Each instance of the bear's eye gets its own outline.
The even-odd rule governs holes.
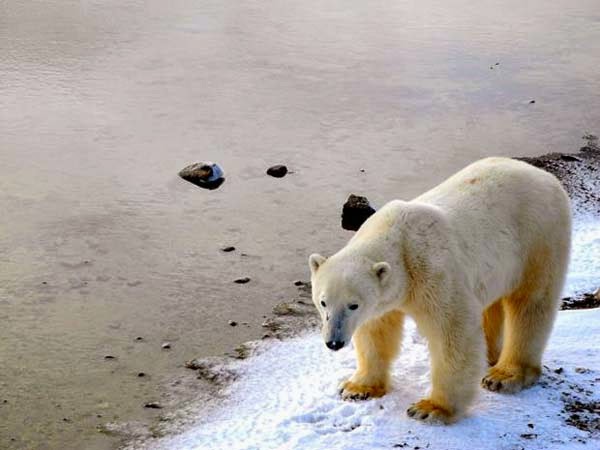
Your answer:
[[[359,305],[357,304],[351,304],[347,307],[351,310],[355,310],[358,309]]]
[[[320,303],[322,307],[326,307],[326,303],[323,301],[320,302]]]

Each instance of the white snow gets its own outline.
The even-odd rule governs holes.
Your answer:
[[[545,358],[546,368],[540,384],[516,395],[495,394],[483,390],[467,418],[452,426],[434,426],[421,424],[407,417],[404,410],[428,389],[429,369],[425,342],[416,332],[414,323],[409,322],[402,352],[394,368],[394,390],[383,398],[361,402],[343,402],[336,394],[337,384],[352,373],[356,363],[351,349],[334,353],[327,350],[320,337],[314,333],[266,346],[255,356],[240,363],[236,369],[243,377],[231,386],[229,394],[220,407],[186,432],[155,443],[150,448],[163,449],[261,449],[325,449],[354,450],[388,448],[406,444],[405,448],[457,449],[551,449],[600,448],[600,439],[566,424],[562,392],[578,397],[578,389],[594,389],[594,380],[600,377],[600,310],[560,312]],[[600,394],[597,388],[595,394],[583,398],[600,400]],[[590,372],[579,373],[574,370],[584,366]],[[560,367],[565,370],[560,375],[552,371]],[[588,442],[589,447],[577,442],[578,438]]]
[[[580,216],[576,218],[573,226],[572,247],[571,258],[569,268],[569,272],[564,292],[564,295],[572,295],[583,292],[590,292],[600,287],[600,222],[596,219]]]
[[[565,399],[574,398],[584,401],[600,401],[600,389],[594,385],[600,382],[600,309],[560,312],[544,358],[545,369],[539,384],[516,395],[501,395],[482,390],[467,418],[451,426],[435,426],[422,424],[407,417],[405,411],[409,405],[423,396],[429,387],[428,353],[424,339],[419,336],[412,321],[408,321],[402,351],[394,367],[393,390],[383,398],[360,402],[344,402],[337,395],[337,384],[352,374],[356,364],[352,348],[333,353],[327,350],[318,334],[313,332],[293,339],[260,344],[255,356],[227,367],[238,373],[239,379],[230,386],[222,403],[208,414],[200,412],[197,424],[176,435],[148,443],[144,447],[160,450],[208,449],[245,450],[292,449],[363,450],[399,448],[413,449],[476,450],[557,449],[600,448],[600,435],[582,431],[566,423]],[[600,228],[597,222],[577,222],[574,235],[573,255],[566,294],[593,288],[599,274]],[[561,374],[553,371],[563,367]]]

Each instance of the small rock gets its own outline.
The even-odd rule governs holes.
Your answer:
[[[361,173],[365,173],[365,169],[361,168],[360,171]]]
[[[268,318],[260,325],[264,328],[268,329],[272,332],[276,332],[280,330],[281,329],[281,325],[278,321],[273,318]]]
[[[218,164],[210,162],[200,162],[185,167],[179,172],[179,176],[185,180],[190,182],[200,187],[211,190],[217,189],[225,181],[223,169]]]
[[[376,212],[374,208],[371,207],[367,198],[366,197],[358,196],[351,194],[343,206],[342,213],[342,228],[348,230],[356,231],[370,216]]]
[[[236,321],[230,320],[229,319],[228,324],[232,327],[234,327],[238,325],[238,323]]]
[[[163,408],[161,404],[157,402],[147,402],[149,403],[145,403],[144,406],[145,408],[156,409],[161,409]]]
[[[248,277],[243,277],[234,280],[234,283],[240,284],[244,284],[248,283],[251,279]]]
[[[305,285],[305,282],[301,280],[296,280],[295,282],[294,280],[294,285],[297,286],[301,286]]]
[[[136,375],[139,377],[144,377],[147,375],[143,372],[140,372]]]
[[[534,104],[537,102],[535,100],[531,100],[530,99],[529,104]]]
[[[520,437],[524,439],[528,439],[529,440],[537,438],[538,435],[534,433],[527,433],[525,434],[521,434]]]
[[[500,65],[500,63],[498,62],[496,62],[495,65],[496,66]]]
[[[566,154],[561,154],[560,157],[561,160],[569,162],[579,162],[582,160],[574,156]]]
[[[226,246],[221,248],[221,251],[226,252],[231,252],[236,250],[237,249],[233,246]]]
[[[112,355],[105,355],[104,358],[105,360],[109,360],[116,359],[116,357]]]
[[[534,424],[532,423],[528,423],[527,426],[531,429],[535,428],[534,427]]]
[[[137,341],[142,341],[143,339],[143,337],[139,336],[134,339]]]
[[[71,419],[70,419],[66,417],[65,416],[62,420],[64,421],[62,422],[71,422]]]
[[[560,367],[556,369],[555,368],[554,373],[558,374],[562,374],[564,371],[565,370],[561,367]]]
[[[171,347],[171,343],[167,342],[166,342],[161,345],[162,350],[163,349],[170,349]]]
[[[271,176],[273,177],[280,178],[284,177],[288,172],[287,166],[283,165],[275,165],[267,169],[266,173]]]
[[[3,404],[7,404],[8,402],[7,398],[6,400],[5,398],[2,402]]]

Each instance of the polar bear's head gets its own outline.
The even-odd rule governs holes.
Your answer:
[[[311,255],[309,259],[312,287],[312,299],[320,314],[322,321],[322,335],[327,347],[337,351],[349,343],[356,329],[362,324],[391,310],[404,277],[400,274],[396,275],[391,265],[383,261],[373,261],[368,258],[345,254],[341,252],[329,258],[316,254]]]

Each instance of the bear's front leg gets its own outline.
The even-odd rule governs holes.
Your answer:
[[[428,340],[431,363],[431,392],[428,397],[417,402],[408,408],[407,413],[412,418],[429,422],[452,423],[462,415],[475,397],[479,384],[480,377],[484,370],[484,339],[480,321],[475,314],[470,314],[463,311],[458,314],[454,311],[448,314],[443,314],[435,320],[427,319],[418,327]]]
[[[358,367],[352,377],[340,385],[341,397],[345,400],[362,400],[385,395],[389,388],[390,380],[390,367],[399,349],[402,331],[404,314],[398,311],[392,311],[376,319],[371,320],[358,328],[353,337],[357,358]]]

